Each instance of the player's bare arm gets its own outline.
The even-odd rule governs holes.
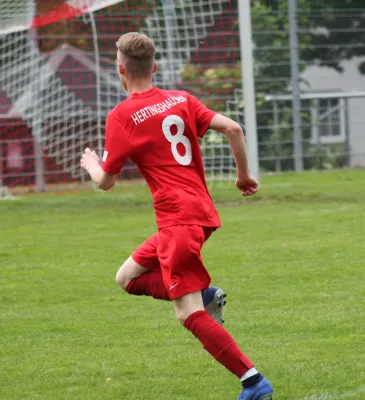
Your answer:
[[[80,163],[81,167],[85,169],[89,174],[94,183],[101,189],[106,191],[110,189],[115,185],[116,179],[117,174],[111,174],[102,170],[101,166],[99,164],[99,157],[94,150],[92,151],[88,148],[86,148],[84,153],[82,156]]]
[[[238,123],[220,114],[216,114],[213,118],[210,124],[210,128],[218,132],[222,133],[227,137],[235,159],[237,170],[237,176],[236,185],[239,190],[241,190],[243,195],[246,196],[254,195],[258,190],[258,183],[251,175],[249,170],[248,161],[247,149],[242,129]]]

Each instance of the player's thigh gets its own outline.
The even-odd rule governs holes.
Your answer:
[[[201,255],[201,249],[206,239],[206,235],[203,227],[196,225],[178,225],[165,228],[159,230],[158,256],[165,285],[171,300],[182,297],[187,294],[206,289],[210,283],[210,276],[203,263]]]
[[[158,234],[155,234],[144,242],[143,244],[136,249],[133,253],[124,263],[120,268],[117,273],[116,278],[117,284],[123,288],[126,288],[130,282],[134,279],[147,272],[159,269],[160,267],[159,261],[157,255],[158,238]]]

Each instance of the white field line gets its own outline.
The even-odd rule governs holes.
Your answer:
[[[339,393],[330,393],[326,392],[319,395],[314,395],[300,399],[301,400],[330,400],[347,399],[362,393],[365,393],[365,386],[362,386],[354,390],[345,392],[341,394]]]

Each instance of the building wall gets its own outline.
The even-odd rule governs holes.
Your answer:
[[[342,73],[338,72],[331,68],[311,66],[302,74],[302,78],[307,82],[303,86],[303,90],[314,92],[327,92],[331,91],[350,92],[365,92],[365,75],[361,75],[358,69],[359,62],[363,59],[356,58],[342,63],[343,69]],[[348,121],[349,135],[350,160],[351,166],[365,166],[365,97],[363,98],[349,99]]]

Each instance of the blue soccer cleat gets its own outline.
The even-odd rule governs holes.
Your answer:
[[[263,375],[258,382],[258,383],[251,387],[247,388],[243,388],[241,395],[239,396],[237,400],[272,400],[273,398],[273,389],[271,385],[266,379]]]
[[[212,286],[202,292],[203,302],[205,309],[209,314],[212,317],[221,325],[223,324],[222,313],[222,309],[226,302],[225,298],[228,297],[223,290],[219,288]]]

